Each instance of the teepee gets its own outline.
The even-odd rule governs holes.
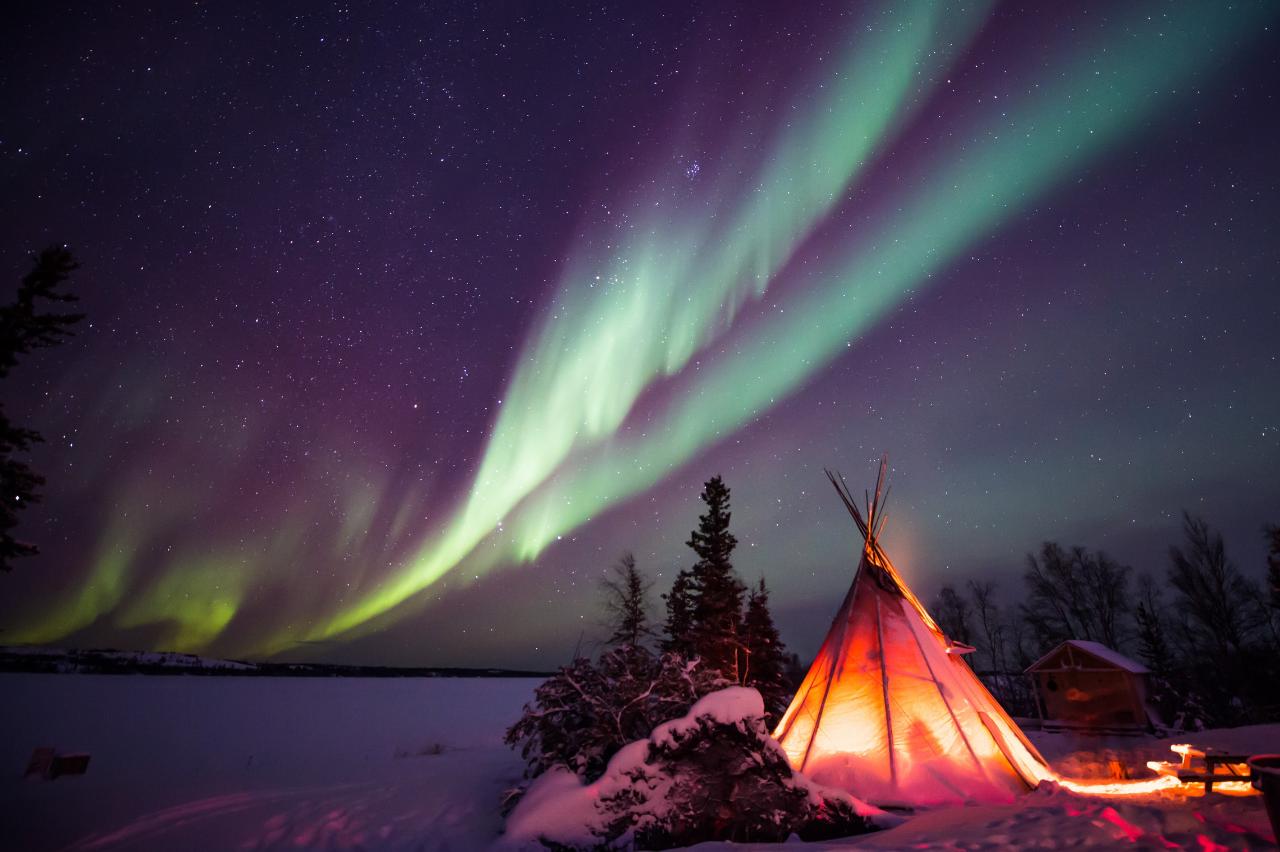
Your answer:
[[[973,801],[1005,802],[1051,775],[1044,760],[960,656],[972,648],[951,642],[902,579],[879,544],[887,460],[882,460],[874,497],[867,497],[865,520],[841,479],[827,473],[863,537],[860,561],[850,589],[817,656],[775,732],[793,767],[819,783],[841,788],[865,800],[881,805],[924,806]]]

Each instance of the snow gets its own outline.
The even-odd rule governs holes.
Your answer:
[[[1276,848],[1260,796],[1203,795],[1199,785],[1175,793],[1133,798],[1085,797],[1046,785],[1011,804],[947,808],[920,813],[894,829],[843,841],[806,845],[805,850],[869,850],[1188,849],[1200,852]],[[1280,750],[1280,723],[1188,733],[1160,740],[1144,737],[1099,737],[1067,733],[1026,732],[1053,766],[1063,775],[1107,777],[1113,763],[1141,768],[1148,759],[1177,760],[1168,746],[1189,741],[1198,746],[1251,754]],[[698,852],[739,852],[772,848],[762,845],[699,844]]]
[[[543,836],[557,837],[565,842],[587,845],[596,842],[590,830],[599,823],[596,808],[599,784],[587,786],[583,785],[580,778],[567,768],[554,767],[537,779],[508,818],[500,845],[515,850],[527,847],[542,849],[536,838]],[[624,748],[610,763],[610,771],[622,760],[633,761],[635,756],[627,751],[634,746],[647,747],[647,742],[641,741]]]
[[[1040,751],[1060,775],[1073,778],[1106,777],[1114,763],[1132,767],[1143,767],[1149,761],[1177,761],[1181,757],[1171,752],[1170,746],[1181,743],[1191,743],[1197,747],[1238,754],[1259,754],[1271,751],[1280,751],[1280,725],[1273,724],[1177,733],[1163,739],[1129,736],[1095,736],[1037,731],[1027,732]]]
[[[41,852],[45,850],[488,849],[501,839],[500,796],[522,776],[522,762],[500,739],[532,694],[536,681],[499,678],[269,678],[0,674],[0,848]],[[1260,797],[1180,794],[1124,799],[1086,798],[1047,786],[1008,805],[963,807],[919,813],[893,829],[846,840],[796,846],[812,850],[887,849],[1263,849],[1271,837]],[[1028,732],[1048,759],[1065,775],[1106,776],[1114,762],[1139,768],[1149,759],[1174,759],[1167,747],[1176,741],[1246,753],[1280,752],[1280,724],[1186,734],[1166,740]],[[48,781],[23,781],[20,774],[37,745],[93,755],[86,776]],[[583,787],[574,776],[543,782],[548,799]],[[767,846],[703,844],[697,850],[742,850]],[[561,817],[586,823],[566,802]],[[644,758],[623,752],[613,758],[620,764]],[[521,807],[537,803],[532,790]]]
[[[549,838],[559,844],[576,844],[589,847],[599,842],[609,816],[597,809],[597,803],[618,796],[621,791],[631,790],[637,829],[663,819],[670,811],[666,798],[674,780],[649,765],[650,747],[670,746],[703,727],[708,720],[717,725],[760,725],[765,713],[761,694],[753,688],[729,687],[703,697],[681,718],[657,726],[648,738],[625,745],[612,757],[602,776],[591,784],[582,784],[579,778],[567,770],[548,772],[536,779],[508,819],[500,848],[512,852],[543,849],[540,838]],[[825,790],[798,774],[791,780],[817,804],[825,797],[838,798],[851,805],[855,813],[883,826],[897,824],[899,819],[839,791]],[[782,762],[786,759],[776,741],[766,738]]]
[[[697,727],[697,720],[707,717],[720,724],[731,724],[749,718],[762,718],[764,714],[763,700],[760,693],[753,688],[731,687],[710,694],[697,701],[686,715],[680,719],[670,721],[654,729],[651,738],[655,744],[667,744]]]
[[[520,780],[524,763],[502,741],[503,733],[532,695],[536,680],[499,678],[301,678],[24,674],[0,673],[0,849],[215,850],[290,848],[483,849],[497,837],[502,824],[499,808],[503,791]],[[49,781],[24,781],[21,776],[33,749],[40,746],[92,754],[86,775]]]
[[[512,852],[543,849],[540,838],[551,838],[561,843],[588,846],[599,842],[595,832],[603,829],[605,817],[596,807],[597,802],[630,786],[636,770],[642,767],[648,755],[651,741],[665,740],[696,727],[696,721],[703,711],[714,716],[718,722],[730,723],[744,717],[733,713],[739,709],[756,709],[756,715],[763,715],[763,703],[757,691],[750,689],[733,688],[722,691],[729,693],[750,693],[755,696],[754,702],[742,695],[731,695],[725,698],[716,692],[698,701],[686,716],[659,726],[648,739],[634,741],[620,749],[610,760],[602,776],[592,784],[583,784],[581,779],[568,770],[552,770],[537,778],[508,818],[500,848]]]
[[[1261,815],[1261,800],[1217,797],[1218,801],[1207,807],[1192,802],[1149,800],[1138,802],[1085,798],[1066,793],[1036,791],[1013,804],[950,808],[926,812],[909,820],[897,828],[845,840],[804,845],[804,850],[1019,850],[1100,849],[1166,850],[1179,849],[1213,852],[1274,849],[1269,834],[1251,815]],[[704,843],[691,848],[703,852],[764,852],[778,848],[760,844]]]

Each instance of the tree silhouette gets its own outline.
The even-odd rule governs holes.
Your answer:
[[[1254,599],[1247,581],[1227,557],[1222,535],[1211,529],[1205,521],[1184,512],[1184,545],[1170,547],[1169,582],[1178,591],[1177,604],[1187,617],[1199,641],[1222,656],[1239,653],[1257,624],[1251,606]]]
[[[719,475],[706,482],[700,498],[707,508],[687,543],[699,557],[692,570],[692,594],[693,602],[691,636],[695,655],[702,658],[707,667],[722,674],[728,680],[741,683],[741,622],[745,587],[734,571],[731,558],[737,539],[729,532],[730,514],[730,492]]]
[[[775,625],[769,607],[769,594],[765,582],[762,577],[757,586],[750,591],[743,621],[743,643],[747,652],[743,675],[743,685],[755,688],[761,693],[769,717],[775,721],[785,711],[790,697],[786,682],[786,652]]]
[[[33,269],[22,279],[13,302],[0,308],[0,378],[7,378],[11,369],[18,364],[20,357],[39,349],[57,345],[73,334],[70,328],[83,319],[84,314],[45,309],[46,303],[65,304],[77,301],[76,295],[60,291],[60,287],[79,266],[66,248],[49,247],[35,257]],[[0,405],[0,555],[0,570],[10,571],[14,560],[38,553],[37,547],[14,537],[20,513],[25,507],[40,500],[39,488],[45,483],[44,478],[16,456],[29,450],[32,445],[44,441],[39,432],[12,424]]]
[[[603,579],[604,605],[612,633],[606,641],[607,646],[638,647],[652,634],[648,624],[648,594],[652,585],[637,568],[634,556],[630,552],[624,554],[613,568],[612,575]]]
[[[1139,580],[1140,597],[1134,611],[1137,633],[1139,655],[1149,668],[1158,675],[1168,675],[1171,669],[1171,652],[1165,636],[1163,617],[1164,608],[1162,603],[1160,589],[1149,575],[1143,575]]]
[[[971,608],[967,600],[957,592],[952,585],[944,585],[933,605],[932,612],[937,622],[949,638],[966,645],[973,645],[973,640],[970,620]]]
[[[687,569],[681,569],[677,574],[669,593],[664,595],[667,613],[664,629],[665,637],[661,646],[665,652],[691,656],[694,650],[691,635],[693,620],[693,573]]]
[[[1101,551],[1091,552],[1080,546],[1067,550],[1053,542],[1044,542],[1039,556],[1028,554],[1028,567],[1023,577],[1030,597],[1023,610],[1024,618],[1035,634],[1038,644],[1046,648],[1066,639],[1086,639],[1100,642],[1112,648],[1118,648],[1124,641],[1124,629],[1129,612],[1128,580],[1131,569],[1112,560]]]

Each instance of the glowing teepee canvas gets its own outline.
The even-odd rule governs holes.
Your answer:
[[[794,767],[820,783],[835,786],[876,804],[918,806],[971,801],[1007,801],[1051,775],[1043,758],[969,668],[961,655],[972,649],[951,642],[902,579],[878,544],[886,462],[882,462],[874,498],[869,498],[865,520],[841,480],[827,473],[863,536],[864,544],[854,581],[815,660],[775,732]]]

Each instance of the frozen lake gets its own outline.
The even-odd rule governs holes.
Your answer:
[[[498,803],[502,790],[519,779],[523,763],[500,739],[532,694],[536,680],[471,678],[310,678],[0,674],[0,766],[5,767],[0,795],[0,832],[5,848],[32,850],[75,848],[124,849],[175,849],[178,836],[212,849],[302,845],[323,848],[463,848],[486,845],[499,831]],[[21,776],[33,749],[39,745],[92,754],[87,775],[48,782],[24,781]]]

